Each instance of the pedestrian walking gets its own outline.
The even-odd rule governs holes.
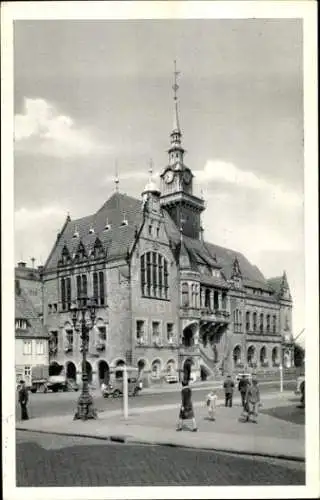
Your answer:
[[[25,385],[25,381],[21,379],[20,383],[19,394],[18,392],[19,398],[19,402],[21,409],[21,420],[28,420],[29,418],[27,409],[28,399],[28,391]]]
[[[260,392],[257,379],[253,379],[251,384],[248,385],[245,399],[246,421],[250,421],[251,416],[253,423],[257,423],[259,406],[261,406],[260,397]]]
[[[181,431],[183,424],[183,420],[192,420],[192,431],[194,432],[198,431],[195,418],[194,413],[192,401],[192,393],[191,389],[188,385],[188,381],[183,379],[182,383],[181,398],[181,405],[179,414],[179,418],[177,427],[176,431]]]
[[[208,415],[211,420],[215,420],[216,410],[217,400],[217,396],[213,390],[207,395],[206,400],[206,404],[208,411]]]
[[[224,382],[223,387],[224,387],[225,395],[225,407],[230,406],[228,407],[232,407],[233,392],[234,388],[234,383],[230,375],[228,375]]]
[[[243,374],[239,382],[238,387],[239,393],[240,391],[242,407],[244,408],[245,406],[245,400],[247,389],[249,382],[248,378],[244,375]]]
[[[300,401],[302,409],[303,408],[305,408],[305,380],[303,380],[301,384],[301,397]]]

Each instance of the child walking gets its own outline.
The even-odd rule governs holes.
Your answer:
[[[208,411],[208,415],[211,420],[215,420],[216,410],[217,400],[217,396],[213,390],[207,395],[206,399],[206,403]]]

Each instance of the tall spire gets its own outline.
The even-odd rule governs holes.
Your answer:
[[[173,129],[170,135],[170,141],[171,143],[169,151],[168,149],[169,157],[169,165],[173,166],[174,168],[183,166],[183,162],[184,156],[185,151],[181,144],[182,133],[180,128],[178,108],[178,97],[177,93],[179,88],[178,81],[178,76],[181,71],[177,71],[176,60],[174,60],[174,82],[172,86],[173,91],[174,105]]]

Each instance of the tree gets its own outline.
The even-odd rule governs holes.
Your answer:
[[[305,349],[299,344],[295,342],[294,345],[294,365],[297,367],[301,367],[304,365],[305,353]]]

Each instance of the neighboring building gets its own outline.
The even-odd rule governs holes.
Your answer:
[[[197,377],[216,376],[226,371],[258,370],[277,369],[282,359],[282,349],[285,344],[287,365],[292,363],[292,328],[291,324],[292,302],[286,276],[269,280],[240,253],[206,242],[201,222],[201,214],[205,209],[204,200],[194,195],[192,170],[185,165],[178,115],[177,99],[175,94],[174,126],[170,136],[169,159],[160,176],[161,191],[150,178],[139,200],[116,191],[95,214],[75,220],[67,217],[43,269],[44,322],[50,333],[50,360],[61,365],[69,378],[79,377],[81,370],[81,348],[78,331],[73,328],[70,311],[71,303],[83,293],[97,300],[97,321],[90,333],[90,341],[87,354],[89,378],[94,383],[101,381],[121,362],[140,367],[149,381],[157,381],[168,373],[183,372]]]
[[[48,346],[49,336],[45,328],[43,327],[42,320],[34,306],[27,292],[20,288],[18,280],[16,280],[15,291],[15,359],[16,377],[17,383],[21,377],[29,383],[31,379],[31,374],[32,368],[36,365],[49,365],[49,351]]]
[[[22,290],[26,292],[34,307],[37,313],[42,314],[43,299],[42,294],[42,283],[41,278],[42,266],[40,266],[36,269],[33,267],[27,267],[26,262],[20,261],[15,269],[15,279],[16,285]],[[33,262],[34,265],[34,259]]]

